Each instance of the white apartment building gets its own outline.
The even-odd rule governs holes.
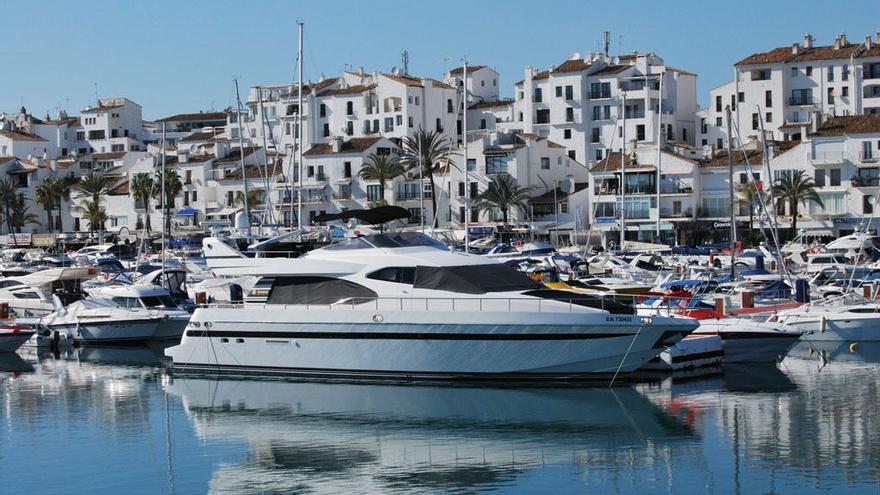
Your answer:
[[[667,66],[660,56],[652,53],[609,57],[602,54],[591,53],[584,57],[576,53],[560,65],[541,71],[531,67],[526,69],[524,79],[515,84],[515,100],[512,105],[477,104],[468,117],[482,126],[484,118],[489,129],[493,124],[484,115],[497,109],[495,128],[521,131],[545,137],[563,145],[573,159],[586,164],[596,164],[614,150],[619,150],[630,142],[657,145],[658,123],[661,119],[661,141],[693,144],[695,136],[696,88],[696,74]]]
[[[467,68],[467,86],[466,90],[469,96],[468,101],[476,103],[485,102],[494,102],[500,100],[500,76],[498,72],[488,66],[482,65],[474,65]],[[450,70],[445,75],[444,82],[449,85],[461,89],[464,84],[464,65]]]
[[[709,106],[698,111],[700,126],[699,144],[721,148],[726,147],[727,131],[725,108],[730,105],[734,126],[739,129],[741,141],[760,136],[760,119],[770,140],[801,139],[803,123],[819,124],[830,116],[867,114],[880,112],[880,31],[875,38],[868,36],[862,41],[849,42],[844,34],[838,35],[830,45],[816,45],[811,34],[804,35],[803,42],[752,54],[734,64],[734,79],[710,91]]]
[[[99,99],[96,106],[82,111],[80,117],[80,128],[75,128],[74,142],[67,148],[76,150],[79,156],[95,152],[101,153],[110,152],[135,151],[145,149],[142,140],[144,136],[142,114],[142,110],[140,105],[126,98],[112,98],[108,99]]]

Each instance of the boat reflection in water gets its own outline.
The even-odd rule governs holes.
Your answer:
[[[498,388],[382,385],[272,381],[240,381],[225,379],[175,377],[169,386],[170,393],[179,395],[199,437],[207,441],[242,441],[248,444],[254,459],[246,464],[220,466],[210,485],[215,490],[241,491],[258,484],[263,491],[311,490],[337,492],[381,493],[401,489],[469,489],[511,484],[512,479],[532,467],[552,464],[616,466],[651,462],[650,445],[676,441],[694,441],[692,430],[663,412],[631,388]]]

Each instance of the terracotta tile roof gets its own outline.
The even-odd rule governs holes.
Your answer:
[[[847,59],[852,55],[859,57],[870,56],[874,53],[880,55],[880,47],[873,47],[868,54],[859,53],[865,51],[859,44],[847,43],[835,49],[833,45],[817,46],[810,48],[799,46],[797,53],[793,53],[792,46],[778,47],[765,52],[757,52],[737,62],[735,66],[746,65],[781,63],[794,63],[811,61]]]
[[[241,152],[241,148],[232,148],[229,152],[224,158],[217,160],[217,164],[236,162],[240,161],[242,153]],[[246,158],[252,154],[253,154],[255,150],[260,148],[248,147],[244,147],[244,157]]]
[[[472,66],[468,66],[468,73],[479,71],[487,66],[481,65],[474,65]],[[463,66],[461,67],[456,67],[449,71],[449,75],[456,75],[463,74]]]
[[[533,204],[539,204],[548,203],[552,204],[556,201],[567,198],[570,194],[563,192],[560,186],[554,190],[550,190],[540,195],[528,199],[528,203]],[[588,182],[576,182],[574,185],[574,190],[571,194],[574,194],[588,188]]]
[[[0,156],[0,165],[2,165],[11,161],[16,160],[17,160],[17,158],[13,156]]]
[[[488,147],[483,150],[483,154],[488,156],[497,155],[503,155],[511,153],[526,146],[526,144],[521,142],[517,144],[506,144],[500,145],[493,147]]]
[[[47,142],[47,140],[37,135],[19,131],[4,130],[0,129],[0,136],[6,137],[13,140],[18,141],[26,141],[43,142]]]
[[[54,125],[63,125],[65,124],[69,126],[78,125],[80,124],[80,120],[78,116],[70,117],[65,119],[55,120],[51,120],[45,121],[45,124]]]
[[[621,163],[621,156],[619,152],[613,152],[609,154],[590,169],[590,173],[619,171]],[[650,164],[643,164],[635,163],[631,154],[627,154],[625,159],[627,171],[647,170],[654,169],[654,165]]]
[[[9,167],[6,171],[7,174],[12,175],[25,174],[29,174],[37,171],[39,169],[35,164],[21,160],[18,160],[18,162]]]
[[[108,160],[116,160],[122,158],[128,153],[123,151],[121,152],[94,153],[91,154],[91,158],[93,161]]]
[[[377,86],[374,84],[369,85],[355,85],[343,88],[336,88],[330,89],[321,94],[323,96],[333,96],[356,95],[373,89]]]
[[[838,116],[830,118],[821,126],[817,130],[814,134],[816,136],[837,136],[853,134],[880,134],[880,114],[870,114],[866,115]]]
[[[495,101],[489,101],[479,102],[472,105],[468,108],[470,109],[491,108],[503,106],[507,106],[512,104],[515,102],[512,100],[499,100]]]
[[[217,135],[223,133],[213,132],[194,132],[180,139],[179,138],[179,142],[186,142],[207,141],[212,139]]]
[[[227,112],[199,112],[197,113],[191,113],[179,114],[159,119],[155,122],[183,122],[198,121],[221,120],[227,120]]]
[[[361,153],[367,150],[383,138],[381,137],[361,137],[359,138],[352,138],[343,142],[338,152],[333,152],[333,147],[331,143],[321,143],[315,144],[308,150],[303,153],[304,156],[314,156],[327,155],[337,153]]]
[[[538,73],[534,75],[532,79],[534,80],[538,80],[549,79],[550,75],[550,70],[547,70],[539,72]]]
[[[458,89],[454,86],[450,85],[438,80],[429,78],[427,80],[432,82],[433,86],[433,87],[441,89],[456,90]]]
[[[569,59],[564,62],[558,66],[554,69],[554,73],[563,73],[580,72],[585,70],[590,67],[591,64],[587,62],[583,59]]]
[[[564,148],[566,147],[558,143],[551,141],[548,138],[547,145],[550,148]]]
[[[187,163],[202,163],[209,161],[216,158],[214,154],[198,154],[192,155],[187,156],[187,162],[180,164],[184,165]]]
[[[761,166],[763,159],[763,151],[759,149],[751,150],[735,150],[733,152],[733,165],[736,166],[746,165],[747,162],[753,166]],[[716,152],[712,158],[700,160],[699,166],[703,168],[724,167],[728,167],[727,150],[721,150]],[[794,141],[785,141],[770,143],[776,145],[778,153],[783,153],[791,149],[801,143],[796,140]]]
[[[113,186],[109,190],[109,195],[118,196],[122,196],[129,195],[130,190],[129,181],[126,179]]]
[[[620,73],[621,72],[632,67],[631,65],[609,65],[589,75],[593,76],[608,75]]]
[[[111,109],[120,108],[125,105],[121,103],[117,103],[119,104],[101,105],[94,107],[88,108],[82,111],[82,113],[89,113],[101,111],[105,111]]]
[[[417,87],[422,87],[422,79],[410,76],[397,75],[386,73],[382,73],[381,75],[387,78],[400,83],[404,84],[408,86]]]

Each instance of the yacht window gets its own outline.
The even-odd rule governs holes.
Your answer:
[[[115,305],[120,307],[129,309],[136,308],[142,308],[141,303],[139,299],[135,297],[128,297],[116,296],[111,299]]]
[[[370,279],[413,285],[415,276],[415,267],[389,267],[370,273],[366,277]]]
[[[267,304],[332,304],[353,298],[360,302],[376,298],[378,294],[368,288],[348,280],[326,277],[306,276],[304,277],[276,277],[270,294],[267,300]]]
[[[18,292],[12,292],[13,296],[18,299],[41,299],[37,293],[29,291],[20,291]]]
[[[854,313],[876,313],[880,312],[880,308],[866,307],[862,308],[856,308],[847,310],[847,312]]]
[[[169,296],[165,295],[160,295],[156,296],[145,296],[141,298],[143,305],[148,308],[152,308],[161,307],[170,308],[174,307],[174,302]]]
[[[6,288],[24,285],[20,282],[11,280],[3,280],[1,281],[0,282],[0,288]]]
[[[368,243],[363,237],[356,237],[358,238],[353,238],[340,243],[330,245],[322,249],[331,250],[345,250],[368,249],[374,247]]]
[[[605,310],[613,314],[635,314],[635,308],[629,304],[609,298],[600,297],[588,294],[548,289],[539,289],[526,292],[523,294],[544,299],[556,300],[565,303]]]
[[[535,289],[542,286],[525,275],[515,269],[502,264],[487,264],[483,265],[470,265],[437,267],[417,266],[415,270],[414,287],[462,293],[477,294],[483,294],[489,292],[499,292]]]

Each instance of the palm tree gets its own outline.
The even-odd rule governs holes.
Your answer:
[[[788,202],[792,219],[792,238],[797,234],[798,205],[802,203],[806,205],[810,200],[824,208],[824,204],[816,190],[814,181],[802,170],[794,171],[783,171],[773,187],[774,194],[781,203]]]
[[[34,201],[42,205],[46,211],[47,217],[46,227],[50,232],[55,230],[55,228],[62,229],[61,212],[61,202],[69,200],[70,194],[70,189],[67,181],[61,178],[50,178],[45,179],[37,186]],[[59,212],[57,222],[53,221],[53,217],[52,213],[57,207]]]
[[[395,156],[387,154],[380,155],[374,154],[370,154],[358,173],[358,177],[364,180],[374,180],[379,182],[380,196],[379,194],[380,202],[384,204],[385,190],[386,182],[394,179],[404,173],[404,168],[399,158]]]
[[[739,193],[740,197],[736,200],[740,205],[749,209],[749,240],[752,241],[754,215],[756,208],[760,208],[762,204],[766,204],[767,200],[766,195],[763,190],[759,189],[756,183],[750,182],[740,187]]]
[[[105,209],[97,202],[87,199],[80,204],[81,205],[74,206],[74,210],[78,212],[89,224],[90,232],[103,232],[105,223],[109,219]]]
[[[153,194],[154,181],[149,173],[143,172],[134,175],[131,180],[130,185],[130,190],[134,200],[136,208],[141,203],[145,211],[146,223],[145,227],[147,232],[151,232],[150,207],[150,199]]]
[[[11,216],[12,225],[17,232],[20,233],[22,228],[25,224],[30,224],[39,225],[39,219],[37,215],[28,211],[24,193],[19,193],[15,196],[11,206]]]
[[[172,168],[165,168],[164,173],[161,169],[157,171],[154,179],[157,183],[156,187],[153,193],[156,198],[161,200],[162,196],[162,184],[164,181],[165,201],[165,209],[164,213],[165,221],[165,230],[170,233],[170,219],[169,211],[175,207],[175,198],[183,190],[183,184],[176,170]]]
[[[403,153],[401,159],[411,177],[419,177],[421,168],[423,176],[427,176],[430,182],[432,206],[432,212],[436,212],[436,202],[435,185],[433,175],[435,168],[440,166],[442,162],[447,161],[454,153],[451,142],[448,137],[436,132],[419,129],[414,136],[406,136],[403,141]]]
[[[493,177],[492,181],[488,184],[488,188],[477,196],[475,206],[482,211],[486,211],[496,208],[501,210],[504,225],[508,223],[509,210],[513,208],[517,211],[527,209],[526,201],[530,196],[531,188],[526,188],[518,186],[513,178],[507,174],[500,174]]]
[[[109,181],[99,172],[92,172],[82,178],[79,184],[79,192],[76,197],[79,199],[87,198],[96,204],[100,204],[102,198],[109,193]]]
[[[247,204],[249,208],[262,204],[260,190],[254,189],[249,189],[247,193]],[[245,194],[241,191],[236,191],[234,199],[234,204],[239,205],[243,207],[245,204]]]
[[[12,232],[13,224],[11,215],[16,197],[17,186],[10,180],[6,179],[0,179],[0,208],[3,212],[3,216],[0,219],[0,227],[5,222],[10,233]]]

